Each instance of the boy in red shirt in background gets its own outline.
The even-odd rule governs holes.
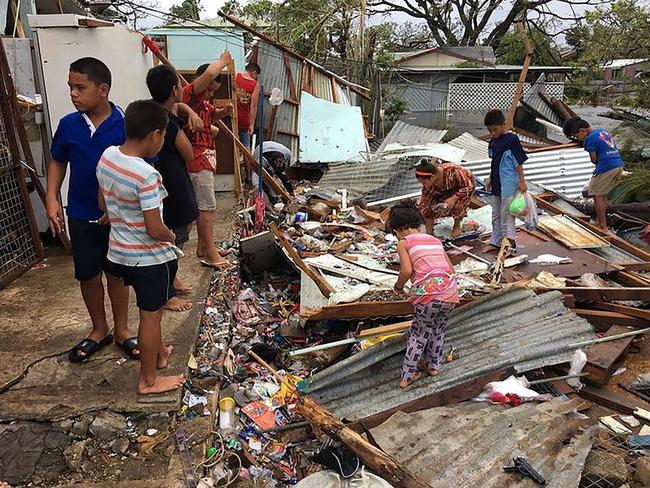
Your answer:
[[[216,150],[214,140],[214,135],[218,130],[212,125],[213,121],[230,114],[232,107],[216,108],[210,103],[220,85],[220,75],[222,71],[232,60],[229,51],[224,51],[219,59],[210,64],[206,64],[199,67],[196,72],[196,77],[192,83],[184,87],[182,101],[191,107],[203,121],[203,129],[191,131],[187,129],[187,134],[192,144],[194,155],[194,159],[187,164],[187,169],[193,186],[199,212],[197,223],[198,242],[197,247],[197,256],[203,258],[200,263],[215,268],[220,268],[230,264],[222,257],[214,243],[213,232],[213,213],[216,208],[216,201],[214,181],[214,175],[216,171]]]
[[[247,147],[251,148],[251,137],[254,132],[254,128],[259,100],[259,84],[257,80],[261,70],[259,66],[255,63],[248,63],[245,68],[245,72],[236,74],[235,84],[237,99],[237,112],[239,128],[239,139]]]

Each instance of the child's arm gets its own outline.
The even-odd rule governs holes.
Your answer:
[[[253,135],[258,105],[260,93],[260,86],[258,82],[253,92],[251,97],[250,110],[249,115],[250,113],[250,125],[248,129],[249,134]]]
[[[98,221],[98,224],[102,225],[106,225],[109,223],[109,219],[107,213],[107,208],[104,196],[102,191],[100,187],[98,194],[98,205],[103,214]]]
[[[67,164],[51,159],[48,165],[47,173],[46,198],[46,211],[50,229],[54,237],[64,229],[64,221],[62,209],[57,198],[66,174]]]
[[[194,159],[193,149],[191,143],[186,135],[183,130],[178,130],[174,143],[176,149],[186,164],[190,162]]]
[[[597,152],[593,151],[589,152],[589,153],[592,164],[597,165],[598,163],[598,156]]]
[[[216,137],[220,131],[221,130],[217,127],[211,124],[210,129],[213,137]]]
[[[215,108],[212,115],[212,119],[215,121],[219,120],[225,117],[232,115],[233,108],[232,104],[227,104],[222,107],[219,108]]]
[[[143,211],[146,231],[150,237],[156,240],[166,242],[174,242],[176,237],[174,233],[163,223],[159,208],[155,208]]]
[[[410,278],[412,274],[412,266],[411,262],[410,257],[407,250],[405,241],[401,240],[397,244],[397,249],[400,260],[400,270],[399,275],[397,281],[393,287],[398,291],[402,291],[406,283]]]
[[[219,59],[211,63],[203,74],[196,78],[192,83],[194,89],[194,93],[199,94],[206,90],[210,84],[232,60],[231,53],[226,49],[221,55]]]
[[[177,102],[173,107],[173,111],[174,115],[181,116],[185,116],[190,130],[194,131],[203,129],[204,125],[202,120],[194,110],[186,104],[182,102]]]
[[[519,178],[519,182],[518,187],[519,191],[523,193],[527,191],[527,187],[525,179],[523,165],[519,164],[516,168],[517,173]]]

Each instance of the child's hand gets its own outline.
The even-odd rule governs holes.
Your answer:
[[[491,190],[492,188],[491,182],[491,178],[488,177],[484,182],[484,187],[485,185],[486,190]]]
[[[188,124],[190,130],[195,131],[203,129],[204,125],[204,124],[201,118],[195,113],[189,115]]]
[[[525,181],[521,181],[519,182],[519,186],[518,188],[521,193],[523,193],[527,192],[527,186]]]
[[[227,65],[232,61],[232,57],[230,52],[227,50],[225,50],[221,55],[219,59]]]
[[[108,225],[109,223],[109,218],[107,214],[105,213],[103,213],[103,215],[97,221],[99,225]]]

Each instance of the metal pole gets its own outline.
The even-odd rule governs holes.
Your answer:
[[[567,349],[579,348],[584,346],[589,345],[607,342],[624,338],[632,336],[640,335],[650,331],[650,328],[647,328],[638,330],[607,337],[603,337],[595,340],[585,341],[569,345]]]
[[[568,379],[584,377],[589,376],[589,373],[581,373],[577,374],[567,375],[555,377],[542,379],[528,382],[529,385],[534,385],[546,383],[558,380],[564,380]]]
[[[293,357],[306,354],[313,352],[327,349],[343,345],[353,344],[363,339],[349,338],[333,342],[322,344],[301,349],[289,352],[289,356]]]

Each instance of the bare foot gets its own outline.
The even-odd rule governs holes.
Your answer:
[[[172,311],[186,311],[192,309],[192,303],[187,300],[176,297],[173,297],[164,304],[163,308]]]
[[[422,363],[418,364],[418,368],[422,371],[427,373],[431,376],[437,376],[438,374],[438,370],[434,368],[428,368],[426,364]]]
[[[422,375],[418,372],[416,372],[413,377],[409,380],[402,379],[400,382],[399,386],[403,389],[408,387],[409,386],[414,382],[420,379]]]
[[[187,293],[192,291],[192,286],[187,284],[182,281],[177,277],[176,277],[174,281],[174,287],[178,293]]]
[[[163,349],[159,352],[157,362],[157,369],[163,369],[167,367],[169,360],[169,358],[173,352],[173,345],[163,346]]]
[[[184,375],[179,375],[177,376],[157,376],[152,384],[148,385],[142,381],[138,383],[137,393],[142,395],[162,393],[175,390],[181,387],[184,382]]]
[[[461,236],[462,232],[461,233],[461,228],[453,228],[451,234],[451,238],[454,239],[455,239]]]

